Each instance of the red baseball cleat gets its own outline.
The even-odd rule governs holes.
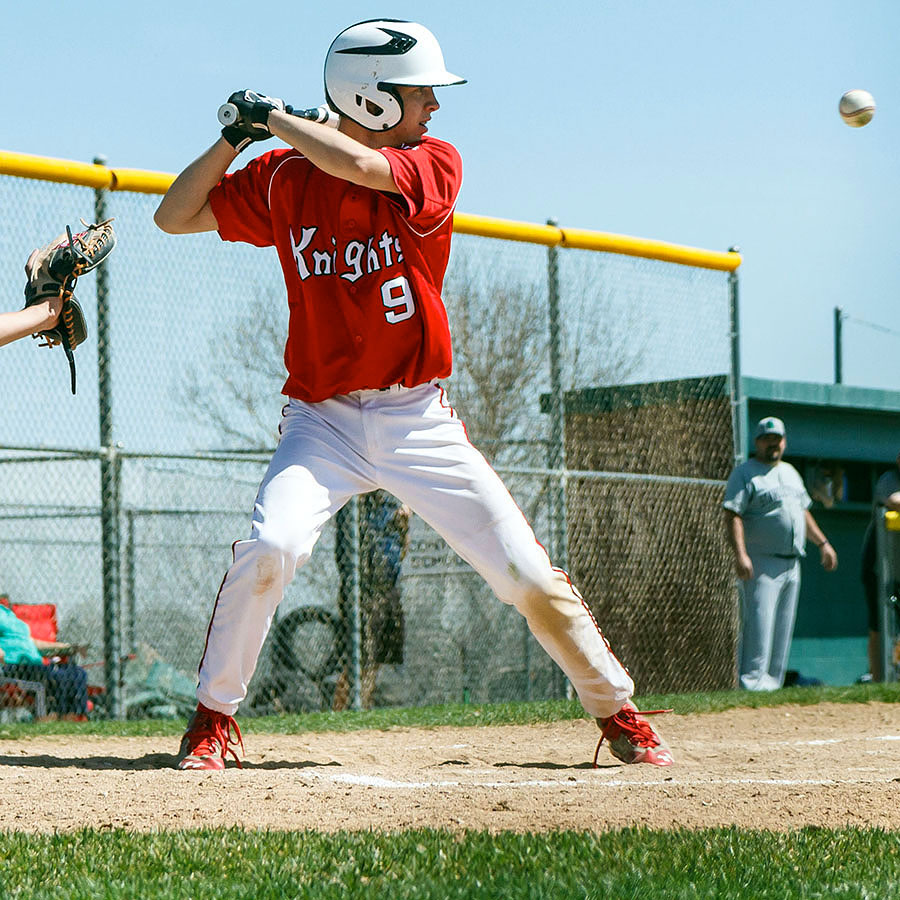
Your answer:
[[[240,730],[233,717],[207,708],[198,703],[198,708],[192,717],[182,738],[178,758],[177,768],[183,770],[224,770],[226,755],[230,753],[240,769],[241,763],[236,753],[229,745],[239,744],[243,754],[244,750]]]
[[[632,702],[628,701],[614,716],[604,719],[597,718],[597,722],[602,731],[601,737],[594,755],[593,766],[596,768],[600,748],[605,739],[612,755],[625,763],[646,763],[662,767],[672,765],[674,761],[672,753],[642,716],[669,712],[673,710],[654,710],[640,713]]]

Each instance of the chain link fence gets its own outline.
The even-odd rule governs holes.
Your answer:
[[[99,278],[88,275],[77,284],[90,335],[77,352],[78,394],[69,395],[66,357],[23,340],[3,348],[0,388],[5,399],[0,438],[0,592],[14,604],[54,606],[60,640],[76,645],[97,716],[181,716],[190,711],[209,615],[235,541],[247,537],[253,498],[274,444],[280,413],[287,312],[275,251],[221,242],[215,234],[168,237],[152,224],[158,196],[0,175],[0,281],[8,310],[18,306],[28,252],[64,226],[100,212],[115,217],[119,243]],[[445,385],[471,436],[502,476],[556,563],[568,567],[610,641],[644,691],[732,687],[737,626],[735,592],[718,512],[725,478],[734,460],[736,262],[708,268],[600,251],[483,236],[458,228],[444,288],[455,348],[454,374]],[[353,501],[328,525],[311,559],[291,583],[269,636],[242,715],[357,707],[544,699],[565,696],[568,685],[514,610],[501,603],[424,522],[379,491]],[[7,686],[0,701],[13,716],[34,701]]]

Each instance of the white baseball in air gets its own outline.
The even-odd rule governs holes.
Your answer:
[[[865,90],[859,89],[855,89],[844,92],[839,103],[839,113],[846,124],[852,127],[861,127],[867,124],[873,117],[876,106],[872,94]]]

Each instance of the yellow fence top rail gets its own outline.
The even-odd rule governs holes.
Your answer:
[[[47,181],[65,183],[103,189],[159,194],[164,194],[176,176],[170,174],[136,169],[112,169],[102,165],[4,151],[0,151],[0,174]]]
[[[707,250],[659,241],[609,233],[508,220],[455,212],[453,229],[458,233],[551,246],[607,252],[730,272],[738,269],[742,260],[739,253]],[[175,178],[172,174],[137,169],[111,168],[99,165],[0,150],[0,175],[66,183],[108,190],[156,194],[164,194]]]

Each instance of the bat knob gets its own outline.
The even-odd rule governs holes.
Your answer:
[[[217,113],[217,117],[220,124],[224,126],[229,126],[237,123],[240,116],[239,111],[236,105],[230,102],[226,102],[220,106]]]

